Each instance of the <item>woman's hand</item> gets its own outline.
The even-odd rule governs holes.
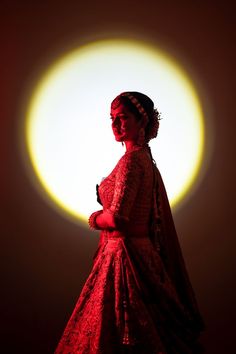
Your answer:
[[[117,227],[114,215],[108,211],[104,211],[100,210],[91,214],[88,221],[90,228],[92,228],[96,230],[100,230],[107,229],[112,230],[116,228]]]
[[[96,222],[97,217],[102,213],[103,213],[103,210],[98,210],[100,211],[93,212],[90,216],[88,220],[88,223],[90,227],[91,228],[97,230],[95,229],[99,230],[99,228]]]
[[[117,225],[116,224],[114,215],[108,211],[103,211],[101,214],[97,215],[96,220],[96,224],[98,225],[99,229],[115,229]]]

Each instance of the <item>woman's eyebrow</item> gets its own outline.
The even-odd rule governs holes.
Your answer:
[[[110,114],[111,117],[115,117],[113,116],[119,117],[126,116],[126,114],[124,113],[119,113],[116,115]]]

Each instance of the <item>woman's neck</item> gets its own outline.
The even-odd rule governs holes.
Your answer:
[[[126,152],[134,149],[135,148],[141,148],[147,146],[147,144],[145,144],[142,146],[138,145],[136,142],[132,141],[126,141],[124,142],[126,147]]]
[[[138,145],[133,141],[125,141],[126,151],[128,151],[132,149],[136,146]]]

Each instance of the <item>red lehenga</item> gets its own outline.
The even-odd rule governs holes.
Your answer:
[[[73,312],[55,352],[57,354],[119,354],[123,353],[144,354],[190,354],[203,352],[198,341],[199,334],[204,327],[187,273],[181,253],[164,185],[158,170],[152,161],[148,147],[134,149],[125,153],[109,176],[103,180],[99,187],[99,194],[104,210],[108,210],[116,216],[119,226],[117,230],[109,231],[105,230],[101,231],[98,249],[94,257],[93,268],[86,282]],[[153,231],[153,224],[159,227]]]

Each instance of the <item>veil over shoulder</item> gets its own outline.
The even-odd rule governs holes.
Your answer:
[[[189,278],[180,246],[168,198],[165,186],[163,180],[159,171],[155,164],[153,166],[155,175],[156,187],[155,185],[156,201],[159,203],[158,208],[160,214],[161,223],[160,221],[159,231],[151,235],[154,246],[156,245],[159,249],[160,255],[166,270],[170,278],[173,283],[181,301],[191,314],[193,318],[193,323],[197,330],[203,330],[204,326],[204,323],[200,314],[193,289]]]

